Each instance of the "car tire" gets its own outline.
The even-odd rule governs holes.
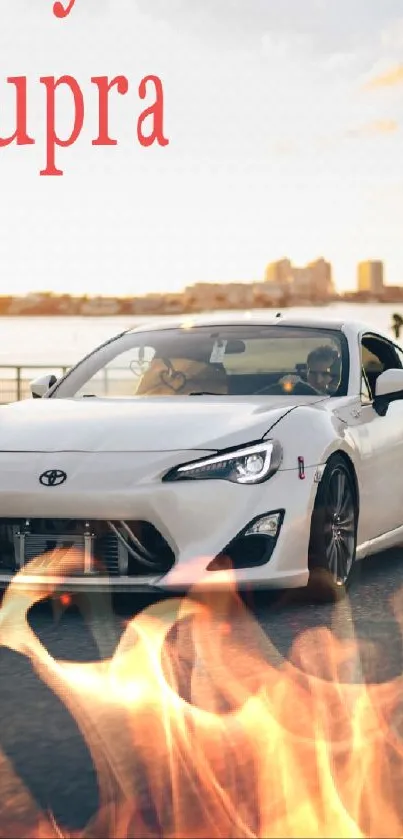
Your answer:
[[[308,564],[310,573],[308,585],[309,595],[322,602],[333,602],[344,597],[356,570],[356,557],[358,506],[354,477],[352,471],[344,457],[336,453],[329,458],[322,478],[319,484],[311,521],[310,541],[308,551]]]

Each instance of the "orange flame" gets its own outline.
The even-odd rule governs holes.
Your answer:
[[[235,593],[234,585],[215,595],[196,591],[189,597],[156,603],[128,623],[112,659],[87,664],[59,661],[51,656],[27,623],[27,612],[33,603],[55,594],[46,583],[34,593],[29,582],[44,565],[43,556],[22,570],[7,590],[0,613],[0,643],[27,655],[40,677],[64,703],[74,717],[91,752],[98,779],[101,804],[93,819],[80,834],[63,831],[50,814],[42,814],[0,751],[0,778],[7,778],[9,806],[3,806],[2,824],[15,836],[15,810],[23,811],[25,837],[192,837],[400,837],[403,832],[399,805],[403,778],[402,749],[399,734],[401,679],[381,685],[365,685],[360,674],[361,646],[354,639],[339,641],[334,632],[324,628],[306,631],[293,646],[289,661],[283,659]],[[61,576],[82,567],[83,559],[77,551],[61,555],[52,554],[45,562],[46,569]],[[335,620],[348,627],[349,607],[346,600],[335,606]],[[398,618],[403,595],[395,598],[395,613]]]

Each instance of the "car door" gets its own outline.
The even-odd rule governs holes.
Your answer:
[[[359,410],[356,423],[352,431],[355,436],[362,455],[362,473],[361,502],[362,536],[365,541],[390,531],[403,524],[403,400],[391,402],[385,416],[380,416],[374,408],[373,402],[376,380],[381,373],[388,369],[402,368],[402,354],[391,342],[375,333],[366,332],[362,334],[360,342],[362,381]]]

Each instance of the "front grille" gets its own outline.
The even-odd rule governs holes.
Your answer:
[[[136,520],[132,521],[109,521],[69,519],[0,519],[0,573],[7,571],[16,571],[35,558],[56,550],[68,551],[73,548],[79,550],[83,557],[83,565],[81,573],[85,575],[132,576],[154,575],[160,573],[165,573],[172,567],[175,557],[168,544],[156,528],[148,522]]]

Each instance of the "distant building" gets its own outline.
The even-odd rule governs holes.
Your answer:
[[[99,297],[89,298],[83,302],[80,307],[80,315],[99,316],[112,316],[119,313],[119,302],[114,298],[110,298],[98,296]]]
[[[357,290],[360,292],[367,292],[375,295],[382,294],[384,289],[383,262],[378,260],[369,260],[358,263],[357,280]]]
[[[240,283],[206,283],[200,282],[185,288],[183,295],[184,305],[186,311],[199,311],[215,309],[241,309],[250,307],[253,303],[253,284],[248,282]]]
[[[269,264],[265,271],[264,281],[274,287],[280,287],[287,288],[288,295],[299,299],[303,298],[315,301],[326,300],[334,294],[334,289],[331,264],[320,258],[303,267],[296,267],[291,264],[290,260],[284,259]]]
[[[292,282],[292,271],[293,271],[290,260],[286,258],[269,264],[265,269],[264,282],[271,283],[278,285],[285,285]]]
[[[253,283],[253,305],[259,308],[263,308],[275,306],[287,306],[289,297],[287,289],[282,283],[266,282],[261,283]]]
[[[312,278],[312,271],[307,267],[293,267],[292,288],[292,293],[294,297],[311,298]]]
[[[133,310],[135,314],[146,315],[157,315],[165,312],[164,306],[165,300],[163,293],[150,293],[142,297],[135,298],[133,306]]]
[[[332,274],[332,265],[323,258],[318,259],[309,263],[307,267],[310,272],[311,278],[311,296],[314,298],[325,299],[331,296],[335,293]]]

